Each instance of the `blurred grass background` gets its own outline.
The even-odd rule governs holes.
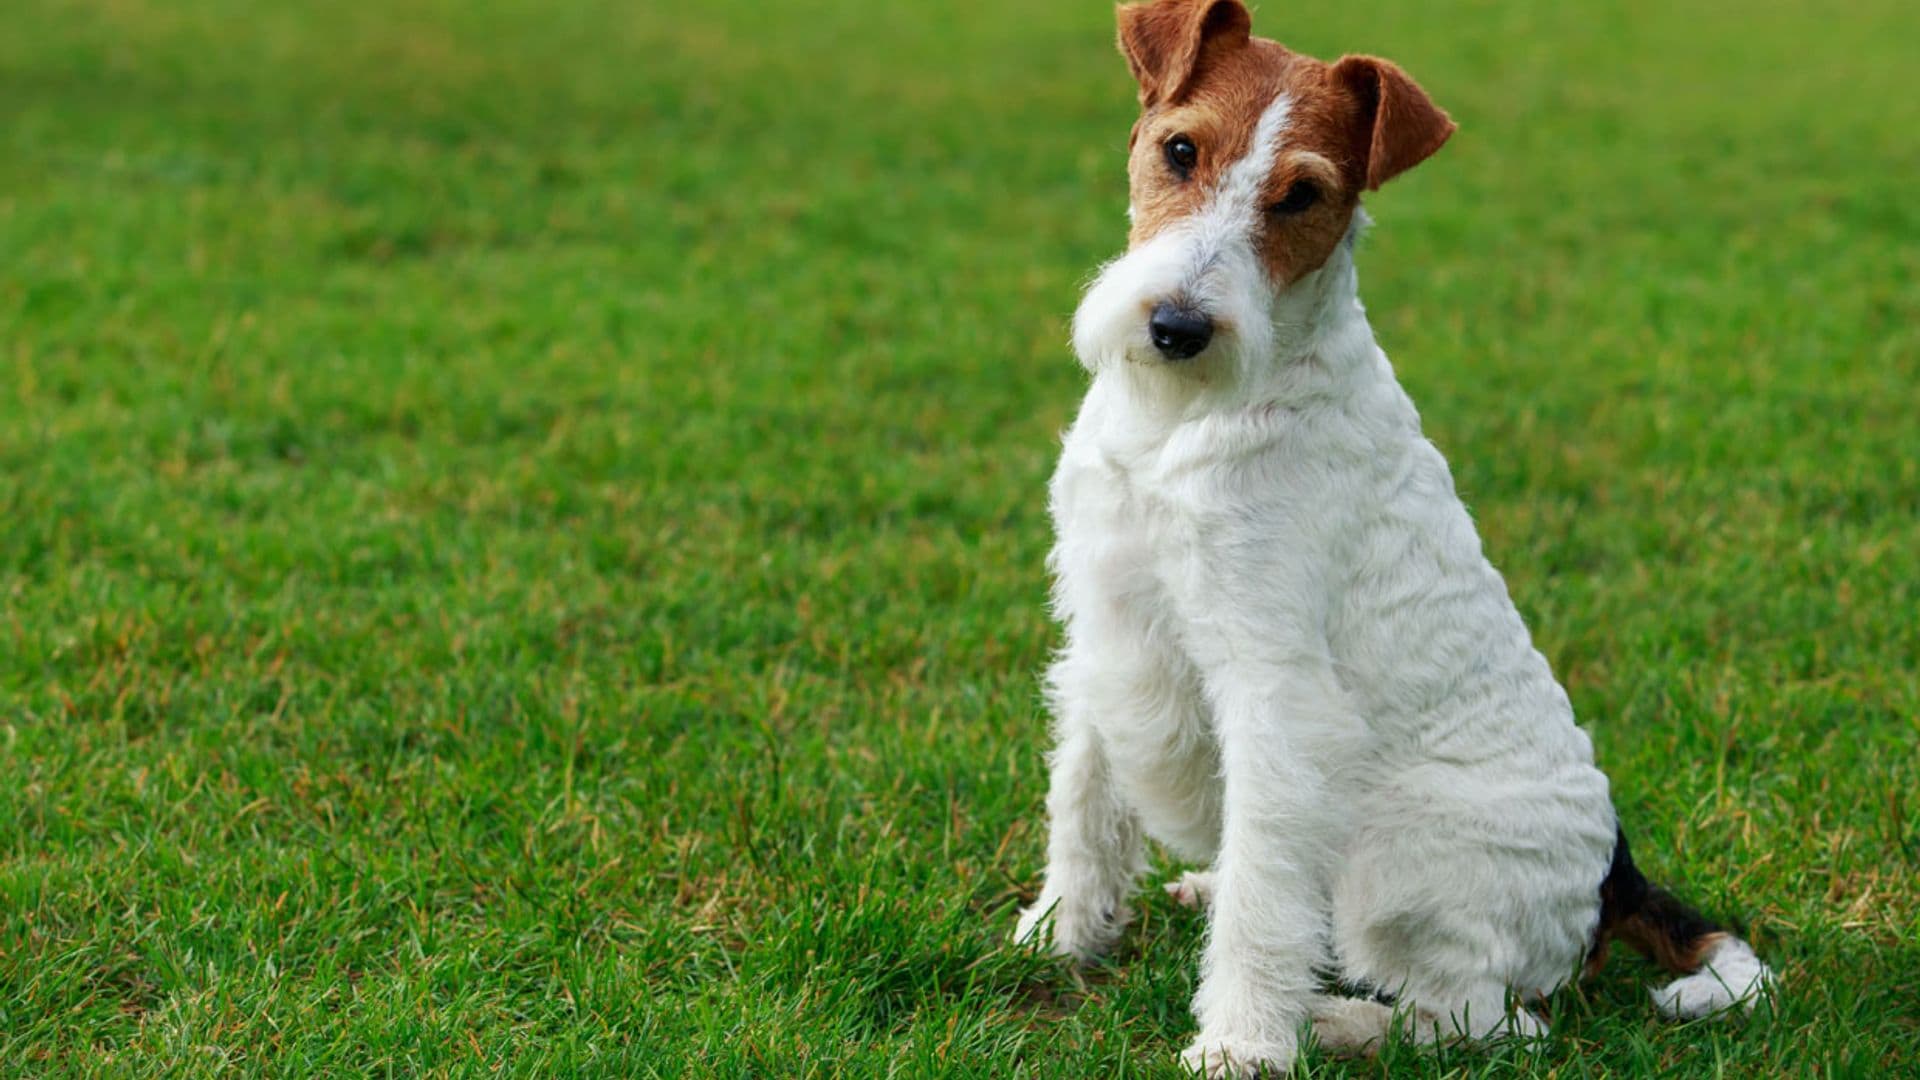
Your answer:
[[[1175,1075],[1200,926],[1153,891],[1112,968],[1074,973],[1000,947],[1042,858],[1045,477],[1084,380],[1063,343],[1079,283],[1123,242],[1123,154],[1133,100],[1105,4],[360,0],[13,0],[0,47],[0,1069],[17,1074]],[[1519,601],[1592,731],[1647,871],[1745,924],[1786,980],[1773,1017],[1677,1027],[1655,1021],[1634,959],[1555,1000],[1555,1039],[1541,1052],[1395,1051],[1369,1064],[1306,1059],[1310,1075],[1915,1075],[1920,1037],[1920,585],[1920,101],[1911,80],[1920,9],[1896,1],[1387,3],[1265,8],[1255,27],[1317,56],[1366,51],[1400,60],[1463,125],[1443,154],[1373,198],[1362,295]]]

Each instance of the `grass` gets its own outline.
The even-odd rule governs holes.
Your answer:
[[[708,3],[16,0],[0,44],[0,1072],[61,1075],[406,1074],[1174,1076],[1201,926],[1153,891],[1113,965],[1081,973],[1002,948],[1015,904],[1036,886],[1043,842],[1044,478],[1083,381],[1062,343],[1079,282],[1122,242],[1122,153],[1132,100],[1104,4]],[[1920,430],[1920,145],[1910,66],[1920,15],[1897,2],[1385,4],[1270,6],[1259,26],[1317,55],[1368,50],[1401,59],[1464,125],[1445,153],[1374,198],[1362,293],[1515,594],[1588,724],[1648,872],[1745,925],[1785,978],[1773,1015],[1674,1027],[1655,1020],[1634,958],[1555,1000],[1553,1041],[1535,1053],[1395,1050],[1369,1064],[1305,1058],[1309,1076],[1887,1076],[1920,1074]]]

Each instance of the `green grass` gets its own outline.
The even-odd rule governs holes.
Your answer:
[[[1153,890],[1113,965],[1081,973],[1002,948],[1016,902],[1036,886],[1043,842],[1044,478],[1083,381],[1063,342],[1079,282],[1122,242],[1123,153],[1132,100],[1105,3],[912,3],[15,0],[0,43],[0,1073],[1175,1076],[1201,926]],[[1920,1073],[1920,231],[1920,100],[1911,81],[1920,10],[1901,2],[1270,5],[1259,27],[1317,55],[1364,50],[1399,58],[1463,124],[1445,152],[1374,198],[1362,293],[1495,557],[1593,734],[1646,869],[1747,927],[1785,979],[1780,1009],[1748,1021],[1663,1025],[1642,994],[1654,973],[1634,958],[1553,1002],[1554,1039],[1538,1053],[1394,1050],[1375,1063],[1302,1062],[1312,1076],[1884,1076]]]

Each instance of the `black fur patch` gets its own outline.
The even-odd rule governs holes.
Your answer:
[[[1634,865],[1623,829],[1618,831],[1609,873],[1600,885],[1601,915],[1588,963],[1589,971],[1603,962],[1607,944],[1614,938],[1624,940],[1671,972],[1688,973],[1698,970],[1710,945],[1727,931],[1677,898],[1647,881]]]
[[[1600,885],[1601,913],[1597,936],[1604,937],[1610,928],[1627,916],[1638,912],[1645,903],[1651,886],[1633,863],[1623,828],[1617,826],[1617,838],[1608,873]]]

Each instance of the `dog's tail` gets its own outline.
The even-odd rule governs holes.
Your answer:
[[[1745,941],[1705,917],[1664,890],[1648,882],[1633,863],[1623,829],[1618,834],[1609,872],[1601,886],[1602,914],[1586,969],[1591,973],[1603,963],[1611,940],[1622,940],[1680,978],[1651,992],[1661,1013],[1674,1018],[1697,1018],[1736,1007],[1750,1009],[1774,988],[1774,975]]]

